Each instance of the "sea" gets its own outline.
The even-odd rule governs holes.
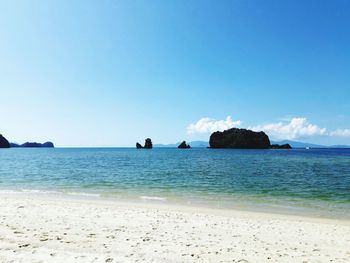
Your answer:
[[[7,194],[22,193],[67,196],[86,198],[146,202],[158,204],[177,204],[197,207],[201,206],[220,209],[234,209],[344,219],[350,219],[350,149],[303,149],[281,150],[252,150],[196,148],[188,149],[166,148],[141,149],[127,148],[12,148],[10,149],[0,149],[0,192]]]

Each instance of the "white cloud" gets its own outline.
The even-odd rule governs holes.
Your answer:
[[[187,128],[187,132],[190,134],[201,133],[211,133],[217,131],[223,131],[232,128],[241,124],[241,120],[233,121],[230,115],[224,120],[217,120],[205,117],[206,118],[202,118],[195,123],[190,124]]]
[[[309,123],[306,118],[292,118],[289,123],[283,122],[273,123],[269,124],[254,126],[249,128],[256,131],[263,131],[265,132],[274,139],[288,139],[292,140],[295,139],[315,136],[320,135],[326,135],[326,128],[321,128],[314,124]]]
[[[331,132],[330,133],[329,135],[331,136],[338,137],[350,137],[350,129],[337,129]]]
[[[248,127],[248,129],[256,131],[264,131],[271,139],[276,140],[282,140],[286,139],[291,140],[300,139],[317,136],[336,137],[346,138],[350,138],[350,129],[337,129],[329,132],[324,128],[318,126],[318,125],[310,123],[307,118],[301,117],[295,117],[288,120],[283,120],[279,122],[265,124]],[[212,133],[216,131],[223,131],[231,128],[236,127],[241,125],[241,120],[235,120],[237,121],[232,120],[231,116],[227,116],[227,118],[223,120],[218,120],[206,117],[201,119],[194,123],[188,125],[187,130],[188,134],[205,134]]]

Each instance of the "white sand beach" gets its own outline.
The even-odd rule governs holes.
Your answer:
[[[0,194],[0,262],[350,262],[350,222],[346,221],[228,210],[220,210],[157,204],[118,202],[103,200],[94,200],[45,196],[29,194]]]

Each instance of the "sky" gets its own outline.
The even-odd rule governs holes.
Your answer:
[[[56,146],[134,146],[136,141],[143,142],[148,136],[156,143],[172,143],[184,140],[207,140],[212,131],[235,127],[263,130],[273,139],[286,139],[330,145],[335,144],[350,144],[350,1],[344,0],[305,1],[285,0],[230,0],[226,1],[186,0],[165,1],[161,0],[118,0],[0,1],[0,132],[12,142],[39,141],[53,141]]]

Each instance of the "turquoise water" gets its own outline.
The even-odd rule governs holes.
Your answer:
[[[228,208],[280,209],[292,213],[300,211],[310,211],[317,215],[350,218],[350,149],[242,150],[225,150],[201,148],[185,150],[166,148],[157,148],[150,150],[140,150],[128,148],[87,148],[23,149],[0,149],[0,191],[9,191],[75,194],[97,196],[101,198],[132,199],[190,204]]]

